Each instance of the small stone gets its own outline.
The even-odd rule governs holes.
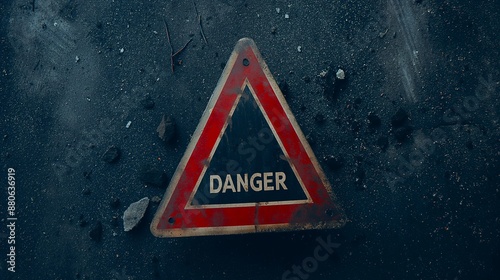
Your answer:
[[[125,50],[124,48],[120,48],[119,51],[120,54],[123,54]]]
[[[302,48],[303,47],[299,46],[298,45],[297,50],[299,53],[302,52]]]
[[[130,121],[128,121],[125,127],[125,128],[129,129],[127,128],[130,128],[132,122]]]
[[[336,73],[336,78],[340,80],[344,80],[345,78],[345,74],[344,70],[340,69],[338,69]]]
[[[75,61],[77,64],[80,60],[80,57],[79,56],[75,56]]]
[[[127,232],[131,230],[135,227],[136,227],[144,215],[146,211],[149,204],[149,197],[145,197],[140,200],[131,204],[130,205],[125,211],[123,217],[123,219],[124,231]]]
[[[317,75],[321,78],[325,78],[327,76],[328,72],[328,70],[323,70]]]
[[[93,240],[97,242],[101,240],[102,239],[103,227],[101,222],[99,220],[90,231],[89,233],[89,237]]]
[[[103,153],[102,160],[109,163],[113,163],[117,162],[120,157],[121,153],[120,149],[118,147],[114,146],[110,146],[104,154]]]
[[[151,200],[153,203],[157,203],[161,202],[161,197],[157,196],[153,196]]]
[[[165,186],[167,182],[167,175],[162,171],[150,165],[144,165],[141,169],[140,171],[139,178],[143,184],[159,187],[165,187]]]
[[[156,130],[160,139],[164,141],[166,143],[170,143],[175,139],[176,133],[176,125],[174,120],[171,116],[167,117],[164,114],[159,125]]]
[[[284,16],[285,19],[289,19],[289,15],[287,12]]]
[[[145,109],[149,110],[154,108],[155,104],[155,102],[150,98],[152,97],[148,96],[146,97],[140,101],[141,106]]]

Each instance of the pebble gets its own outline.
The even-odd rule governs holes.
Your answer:
[[[149,110],[154,108],[155,104],[151,97],[148,96],[146,97],[140,101],[141,106],[145,109]]]
[[[114,146],[110,146],[104,154],[103,153],[102,160],[108,163],[114,163],[118,161],[120,157],[121,153],[120,149],[117,147],[113,145]]]
[[[127,232],[131,230],[135,227],[136,227],[144,215],[146,211],[149,204],[149,199],[148,197],[144,197],[138,201],[133,203],[126,209],[124,213],[123,218],[124,231]]]
[[[175,121],[171,116],[167,117],[163,115],[162,119],[156,130],[160,139],[162,140],[166,143],[170,143],[175,139],[176,133],[176,126]]]
[[[340,69],[338,69],[336,73],[336,78],[340,80],[344,80],[345,78],[345,74],[344,70]]]

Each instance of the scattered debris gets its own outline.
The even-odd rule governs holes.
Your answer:
[[[335,67],[331,66],[326,70],[322,71],[319,76],[324,79],[320,81],[323,86],[324,90],[324,95],[330,99],[334,99],[338,97],[342,91],[346,89],[348,82],[348,78],[345,71],[340,67]]]
[[[204,31],[203,29],[201,15],[200,16],[197,8],[196,3],[194,0],[193,2],[197,17],[199,26],[200,28],[200,32],[204,41],[207,46],[208,44],[208,42],[204,33]]]
[[[124,231],[127,232],[131,230],[135,227],[136,227],[144,215],[146,211],[149,204],[149,199],[148,197],[144,197],[138,201],[133,203],[126,209],[124,213],[123,218]]]
[[[279,9],[281,8],[276,8],[276,12],[279,14],[281,10]]]
[[[114,163],[118,161],[120,157],[121,153],[120,149],[117,147],[113,145],[114,146],[110,146],[107,150],[102,156],[102,160],[108,163]]]
[[[381,39],[385,37],[388,32],[389,29],[387,29],[383,32],[380,32],[379,34],[379,38],[381,38]]]
[[[298,45],[297,50],[299,53],[302,52],[302,48],[303,47],[299,46]]]
[[[143,184],[159,187],[165,187],[168,179],[166,174],[162,171],[153,166],[149,165],[143,165],[140,171],[139,178]]]
[[[165,29],[168,42],[170,49],[170,56],[171,68],[172,74],[174,71],[174,60],[175,56],[179,55],[187,46],[192,40],[192,38],[189,39],[181,49],[174,53],[174,50],[172,45],[169,31],[168,26],[166,20],[164,20]]]
[[[170,143],[175,139],[176,133],[176,126],[175,121],[172,117],[163,115],[162,119],[156,130],[158,133],[159,138],[165,142],[166,143]]]
[[[325,78],[328,73],[328,70],[323,70],[317,75],[321,78]]]
[[[285,19],[289,19],[289,15],[287,12],[284,16]]]
[[[97,242],[101,240],[102,239],[103,227],[101,222],[99,220],[90,231],[89,233],[89,237],[93,240]]]
[[[343,69],[338,69],[336,73],[336,78],[340,80],[344,80],[345,78],[345,73]]]
[[[80,57],[78,56],[75,57],[75,61],[77,64],[80,60]]]
[[[153,203],[159,203],[161,201],[161,197],[157,196],[153,196],[151,200]]]
[[[132,122],[130,121],[128,121],[125,127],[128,129],[130,126]]]
[[[155,104],[155,103],[150,96],[146,96],[145,98],[140,101],[141,106],[145,109],[149,110],[154,108]]]
[[[124,48],[120,48],[119,51],[120,54],[123,54],[125,50]]]

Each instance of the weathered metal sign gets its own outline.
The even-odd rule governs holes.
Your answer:
[[[253,41],[247,37],[238,41],[188,147],[168,187],[151,225],[151,231],[157,237],[168,237],[232,234],[270,231],[341,227],[345,222],[343,212],[337,203],[329,183],[287,104],[285,99]]]

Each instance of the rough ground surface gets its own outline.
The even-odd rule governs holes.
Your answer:
[[[500,9],[498,1],[420,1],[402,0],[348,1],[262,1],[196,0],[208,44],[203,41],[192,1],[13,0],[0,2],[0,157],[2,185],[9,166],[16,169],[18,212],[16,274],[6,271],[7,238],[5,225],[6,193],[1,193],[0,279],[473,279],[497,279],[500,269],[499,92]],[[154,239],[148,226],[159,203],[152,203],[138,227],[128,233],[121,230],[121,216],[127,205],[143,197],[163,196],[164,188],[143,185],[139,175],[146,165],[171,177],[185,149],[236,41],[243,37],[253,37],[277,81],[281,83],[292,111],[310,142],[350,220],[342,230],[173,239]],[[327,260],[301,270],[301,274],[285,274],[314,255],[318,237],[342,244]],[[175,141],[166,145],[155,132],[163,115],[175,117],[177,129]],[[175,60],[175,73],[171,73],[170,54],[163,21],[168,23],[174,51],[193,40]],[[109,146],[120,147],[120,158],[110,164],[101,159]],[[338,68],[345,70],[346,80],[341,84],[333,84]]]

